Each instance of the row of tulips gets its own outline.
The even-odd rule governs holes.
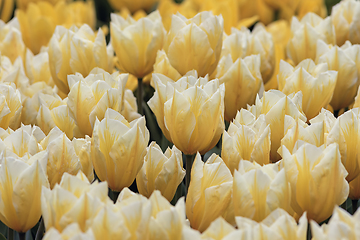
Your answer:
[[[255,10],[257,18],[236,12],[232,14],[242,18],[229,25],[231,14],[217,10],[219,1],[185,1],[179,5],[161,0],[157,10],[148,15],[136,11],[138,2],[122,1],[118,7],[128,6],[119,14],[111,14],[110,28],[103,27],[94,32],[94,11],[92,2],[31,3],[27,6],[18,1],[15,17],[7,23],[0,22],[0,219],[9,229],[9,239],[14,230],[20,233],[21,238],[42,219],[38,232],[41,238],[43,224],[46,230],[45,239],[305,239],[311,231],[313,239],[359,239],[359,213],[350,214],[338,207],[349,198],[354,200],[354,213],[360,196],[360,154],[357,146],[360,140],[360,58],[358,13],[360,1],[345,0],[334,7],[331,16],[324,18],[323,5],[313,1],[317,14],[300,12],[306,2],[292,1],[286,4],[275,1],[258,0]],[[159,142],[152,141],[154,132],[149,128],[151,119],[155,119],[164,139],[174,146],[166,148]],[[266,26],[258,22],[251,31],[246,28],[259,19],[264,23],[269,23],[266,13],[275,13],[292,22],[278,21]],[[142,92],[144,87],[156,89],[145,101]],[[227,0],[224,6],[250,6]],[[186,198],[179,198],[185,181]],[[135,179],[138,193],[129,190]],[[221,154],[210,154],[215,148],[221,149]],[[63,17],[77,11],[77,17]],[[145,10],[155,2],[146,1]],[[110,42],[105,41],[109,30]],[[109,1],[116,8],[117,1]],[[137,99],[132,93],[137,88]],[[143,107],[147,115],[142,117]]]

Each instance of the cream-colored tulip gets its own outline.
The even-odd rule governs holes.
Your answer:
[[[333,113],[328,110],[324,109],[321,109],[320,113],[315,117],[314,118],[309,120],[310,123],[313,124],[318,123],[320,122],[324,124],[324,139],[325,139],[332,128],[336,120],[336,119]]]
[[[230,54],[234,63],[238,58],[243,58],[247,56],[260,54],[260,69],[262,77],[263,82],[266,83],[271,77],[273,73],[275,66],[275,50],[274,41],[272,36],[266,29],[263,24],[257,24],[251,33],[249,29],[243,27],[239,30],[234,28],[233,27],[230,35],[224,39],[222,56]]]
[[[335,31],[331,21],[330,17],[323,19],[319,16],[311,12],[307,14],[300,20],[296,17],[293,17],[291,23],[292,38],[290,40],[287,46],[287,53],[288,57],[292,60],[295,65],[299,64],[303,60],[309,58],[313,60],[317,59],[316,58],[317,46],[317,41],[320,39],[329,44],[335,44],[336,39],[335,36]],[[329,66],[330,70],[332,68]]]
[[[18,8],[23,10],[27,8],[30,3],[36,3],[40,1],[44,1],[42,0],[16,0],[17,9]],[[52,4],[52,5],[56,5],[59,2],[64,0],[44,0],[46,1]],[[66,0],[64,1],[68,1],[70,0]]]
[[[139,193],[147,197],[149,197],[155,190],[159,190],[164,197],[170,202],[174,196],[178,186],[182,181],[185,176],[185,171],[183,167],[182,154],[174,145],[172,149],[169,148],[163,153],[160,147],[155,143],[157,142],[152,142],[147,149],[147,153],[144,158],[144,163],[141,169],[136,178],[137,188],[138,186]]]
[[[261,99],[258,95],[257,97],[255,105],[247,107],[249,108],[247,109],[257,117],[264,113],[265,117],[266,124],[270,124],[271,136],[271,143],[270,160],[274,162],[278,161],[281,158],[277,151],[280,146],[281,140],[287,132],[285,132],[288,121],[300,119],[305,122],[306,118],[301,108],[302,104],[302,95],[300,91],[294,94],[287,96],[283,93],[277,90],[270,90],[265,92]]]
[[[41,204],[40,200],[42,187],[46,189],[50,186],[46,176],[46,170],[42,167],[46,165],[46,161],[42,163],[38,160],[36,160],[30,165],[16,158],[10,157],[6,157],[1,153],[0,160],[1,163],[0,168],[1,179],[0,177],[0,220],[10,228],[16,231],[24,233],[36,225],[40,218],[41,214]]]
[[[319,40],[317,46],[317,63],[327,63],[329,70],[334,70],[338,72],[334,93],[332,99],[330,103],[334,110],[339,110],[346,107],[353,102],[356,95],[359,84],[359,78],[360,60],[355,61],[358,56],[351,54],[352,51],[356,50],[357,47],[343,46],[345,47],[331,46],[327,45],[324,41]],[[359,67],[356,66],[359,64]]]
[[[25,55],[25,45],[22,39],[22,36],[20,30],[19,23],[17,19],[18,18],[13,18],[11,21],[6,24],[1,20],[0,21],[0,50],[1,54],[6,56],[12,61],[10,62],[14,62],[19,56],[23,58]]]
[[[327,63],[321,63],[317,65],[310,59],[305,59],[299,63],[296,67],[292,67],[288,62],[281,60],[280,65],[280,69],[277,77],[278,83],[278,89],[287,95],[300,91],[303,93],[302,106],[303,111],[308,119],[311,119],[317,115],[321,109],[327,106],[330,102],[335,88],[337,77],[337,71],[328,71]]]
[[[111,23],[110,27],[111,37],[111,41],[118,59],[118,66],[122,72],[130,73],[139,78],[142,78],[153,71],[153,66],[155,62],[157,51],[162,49],[166,32],[162,24],[160,15],[157,10],[149,15],[136,21],[130,16],[126,19],[124,19],[120,16],[116,14],[111,14]]]
[[[342,209],[339,207],[335,207],[333,211],[332,216],[328,223],[322,224],[320,227],[316,222],[312,221],[310,223],[311,227],[312,239],[314,240],[327,239],[331,240],[340,239],[359,239],[360,235],[360,211],[357,211],[353,216],[349,214],[346,210]]]
[[[77,223],[82,232],[86,232],[91,227],[93,219],[99,212],[105,204],[108,204],[112,201],[107,197],[108,190],[106,182],[98,183],[96,180],[92,185],[81,171],[75,177],[66,173],[63,176],[59,185],[57,183],[52,190],[42,187],[41,204],[41,210],[46,230],[54,228],[61,232],[68,226],[73,223]]]
[[[336,119],[332,128],[327,136],[326,141],[327,145],[334,143],[338,143],[341,156],[341,161],[345,168],[348,173],[346,180],[349,182],[356,178],[360,173],[360,150],[358,146],[360,143],[360,116],[359,118],[360,111],[359,107],[348,111],[343,114]]]
[[[144,9],[145,11],[149,11],[159,0],[121,0],[120,1],[116,0],[109,0],[109,2],[113,9],[119,10],[122,8],[126,7],[132,13],[136,12],[137,10]]]
[[[51,76],[49,65],[49,57],[47,52],[42,52],[36,55],[35,55],[28,49],[27,48],[26,55],[24,62],[24,66],[25,72],[31,84],[38,82],[44,82],[53,88],[54,84],[54,83]]]
[[[181,75],[185,75],[189,71],[195,69],[201,77],[214,72],[219,61],[221,52],[223,33],[223,20],[221,16],[215,16],[210,12],[204,11],[199,13],[189,20],[179,13],[172,15],[172,20],[171,27],[165,40],[164,48],[170,63]]]
[[[22,101],[20,92],[16,88],[14,84],[10,84],[0,83],[0,127],[5,129],[9,127],[13,129],[17,129],[20,125],[22,108]]]
[[[262,93],[264,89],[260,68],[260,55],[254,55],[248,56],[242,59],[240,58],[235,61],[233,61],[230,54],[222,57],[218,65],[216,75],[220,82],[225,84],[225,98],[224,96],[225,111],[224,115],[225,119],[230,122],[236,115],[237,111],[255,103],[256,95]]]
[[[178,71],[172,66],[171,65],[169,60],[164,50],[160,50],[157,52],[156,59],[154,65],[154,73],[160,74],[164,75],[168,77],[174,81],[176,81],[182,77]]]
[[[360,44],[360,32],[359,34],[360,26],[360,2],[353,0],[347,0],[345,1],[341,1],[332,8],[331,15],[331,19],[333,24],[335,28],[336,38],[336,45],[341,46],[348,40],[354,44]]]
[[[135,179],[143,164],[146,149],[149,139],[149,132],[146,127],[144,117],[132,121],[129,124],[121,114],[111,109],[105,111],[105,116],[102,121],[96,120],[93,133],[91,147],[91,156],[93,163],[95,172],[101,181],[107,181],[110,188],[115,191],[120,191],[125,187],[129,187]]]
[[[307,212],[307,217],[319,223],[327,219],[331,214],[335,206],[341,204],[347,199],[349,192],[349,186],[346,180],[347,172],[345,168],[341,163],[341,157],[338,144],[332,144],[326,147],[324,145],[317,147],[308,143],[305,143],[298,148],[296,152],[292,154],[283,146],[283,159],[287,178],[291,186],[291,205],[297,216],[301,216],[305,212]]]
[[[54,228],[50,228],[45,234],[43,238],[45,240],[55,240],[53,239],[60,240],[64,240],[62,239],[71,240],[93,240],[97,239],[94,236],[92,229],[89,229],[86,233],[82,232],[79,226],[79,224],[75,223],[73,223],[69,225],[61,232]]]
[[[212,240],[220,240],[224,239],[227,235],[234,231],[235,231],[235,229],[232,225],[227,222],[221,217],[219,217],[211,223],[209,227],[202,233],[201,238],[201,239]]]
[[[49,50],[48,48],[50,72],[55,83],[60,90],[65,93],[69,93],[69,88],[67,79],[67,75],[78,72],[84,76],[87,76],[94,67],[99,67],[108,72],[113,72],[113,50],[111,45],[107,46],[106,45],[105,35],[101,29],[98,30],[96,34],[88,25],[84,24],[79,28],[72,26],[69,30],[61,26],[57,26],[53,35],[49,43]]]
[[[220,157],[215,154],[211,155],[209,159],[205,163],[201,160],[201,156],[197,152],[192,168],[191,175],[191,179],[187,195],[186,204],[186,215],[190,222],[191,227],[200,231],[201,232],[207,229],[214,220],[221,216],[225,218],[228,222],[232,222],[234,219],[227,219],[225,215],[226,211],[231,208],[232,190],[232,184],[233,178],[230,171]]]
[[[266,218],[271,212],[278,208],[282,208],[291,214],[294,212],[290,206],[291,200],[291,190],[284,169],[278,170],[278,165],[276,164],[266,165],[262,167],[256,163],[251,163],[247,161],[242,161],[239,165],[239,170],[234,170],[233,193],[233,204],[235,216],[240,216],[249,218],[255,221],[260,222]]]
[[[271,162],[269,157],[271,144],[270,139],[270,126],[266,123],[265,116],[261,115],[256,119],[252,113],[242,108],[237,114],[233,122],[231,122],[228,131],[224,131],[222,141],[222,158],[233,175],[234,170],[238,168],[239,162],[242,160],[248,160],[252,162],[256,162],[262,165]]]
[[[116,78],[105,72],[106,73],[90,74],[85,78],[79,74],[68,76],[68,83],[70,90],[68,96],[67,105],[70,113],[83,136],[87,135],[91,136],[96,118],[100,121],[104,118],[105,111],[110,108],[120,113],[124,107],[124,99],[125,85],[129,74],[122,74],[116,77]]]

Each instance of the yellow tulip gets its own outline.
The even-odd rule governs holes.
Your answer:
[[[236,115],[237,111],[255,103],[256,95],[262,93],[264,89],[260,68],[260,55],[254,55],[248,56],[242,59],[240,58],[233,62],[230,54],[222,57],[217,68],[216,77],[220,82],[225,84],[225,98],[224,96],[225,111],[224,115],[225,119],[230,122]]]
[[[13,11],[14,5],[14,0],[1,0],[0,3],[1,8],[0,9],[0,20],[7,22],[11,17]]]
[[[28,89],[30,85],[29,79],[26,75],[24,69],[23,61],[21,57],[19,57],[15,60],[13,64],[7,60],[10,60],[4,56],[3,55],[4,62],[4,66],[0,69],[4,71],[3,72],[0,77],[0,83],[11,83],[15,84],[16,88],[23,94],[28,91]]]
[[[85,24],[78,28],[75,26],[71,27],[69,30],[61,26],[57,26],[53,35],[49,43],[49,48],[48,50],[50,71],[53,79],[58,88],[64,93],[69,93],[69,88],[67,80],[67,75],[76,73],[77,72],[86,77],[94,67],[99,67],[108,72],[113,72],[113,51],[111,45],[107,46],[106,45],[105,37],[103,32],[100,28],[95,35],[94,31],[87,25]]]
[[[176,81],[182,77],[178,71],[171,65],[169,60],[164,50],[159,50],[157,53],[156,59],[154,65],[154,73],[159,74],[166,75],[164,76],[168,77],[174,81]]]
[[[226,236],[232,232],[235,231],[235,228],[227,222],[221,217],[219,217],[211,223],[209,227],[202,233],[201,238],[202,239],[220,240],[225,239]]]
[[[360,61],[359,57],[351,53],[356,51],[360,54],[359,46],[350,46],[346,45],[340,48],[337,46],[329,46],[324,42],[319,40],[317,46],[317,63],[327,63],[329,70],[333,70],[338,71],[337,79],[333,97],[330,103],[334,110],[339,110],[346,107],[353,102],[356,95],[359,84],[358,80],[360,75],[358,72],[360,68]],[[359,63],[359,67],[357,66]]]
[[[359,219],[360,211],[357,211],[353,216],[346,211],[337,206],[333,210],[332,216],[328,223],[322,224],[320,227],[316,222],[312,221],[310,223],[313,240],[327,239],[331,240],[340,239],[358,239],[360,234],[359,227],[360,227],[360,223]]]
[[[79,226],[79,224],[75,223],[68,225],[62,232],[60,232],[54,228],[50,228],[45,234],[43,238],[43,240],[48,240],[57,239],[62,240],[60,239],[73,240],[93,240],[97,239],[95,238],[92,230],[90,228],[86,233],[82,232]]]
[[[104,117],[105,111],[110,108],[120,113],[124,107],[124,98],[125,86],[128,76],[127,74],[122,74],[116,77],[116,78],[106,72],[102,74],[90,74],[85,78],[79,74],[68,76],[68,83],[70,90],[68,96],[67,105],[70,113],[79,128],[80,131],[83,136],[87,135],[91,136],[92,134],[94,123],[97,117],[101,121]]]
[[[40,200],[42,187],[47,189],[50,186],[46,176],[46,171],[42,166],[46,166],[46,162],[41,162],[37,159],[30,165],[16,158],[1,155],[0,159],[1,163],[0,170],[1,174],[0,183],[0,220],[11,229],[24,233],[36,225],[40,218],[41,214],[41,202]]]
[[[330,17],[323,19],[314,13],[310,13],[306,14],[300,21],[297,17],[293,17],[291,23],[291,28],[292,36],[288,43],[287,48],[287,53],[288,57],[292,60],[295,65],[299,64],[303,60],[309,58],[315,61],[317,50],[317,41],[320,39],[329,44],[335,44],[335,32]],[[330,70],[332,68],[329,66]]]
[[[136,12],[137,10],[144,9],[145,11],[149,11],[159,0],[108,0],[108,1],[113,9],[118,10],[125,7],[132,13]]]
[[[118,15],[114,14],[111,15],[111,22],[110,27],[111,41],[118,59],[118,66],[121,71],[124,72],[130,73],[138,78],[142,78],[153,71],[153,66],[155,62],[157,51],[163,47],[165,34],[166,32],[162,24],[160,15],[157,10],[146,17],[136,21],[130,16],[126,19],[125,19]]]
[[[321,109],[327,106],[330,102],[335,88],[337,77],[337,72],[328,70],[327,63],[321,63],[317,65],[311,59],[307,59],[300,62],[296,67],[292,67],[288,62],[281,60],[280,65],[280,69],[278,75],[278,89],[287,95],[300,91],[301,91],[303,95],[302,108],[307,118],[311,119],[318,115]]]
[[[17,129],[20,125],[21,116],[22,108],[22,101],[20,92],[16,88],[14,84],[10,84],[0,83],[0,127],[4,129],[6,129],[9,127],[13,129]]]
[[[349,193],[349,198],[353,200],[359,200],[360,198],[360,176],[358,176],[350,182],[349,183],[350,190]]]
[[[183,168],[182,153],[174,145],[172,149],[168,148],[163,155],[161,148],[154,142],[152,142],[147,149],[147,153],[144,158],[144,163],[141,169],[136,178],[137,188],[138,186],[139,193],[147,197],[149,197],[155,190],[159,190],[164,197],[170,202],[173,198],[178,186],[182,181],[185,176],[185,171]]]
[[[266,4],[264,0],[254,0],[256,1],[248,0],[238,0],[239,4],[240,15],[240,19],[245,19],[250,18],[254,16],[258,16],[259,19],[262,23],[267,24],[271,23],[274,19],[274,11]]]
[[[66,4],[69,15],[65,18],[66,20],[65,26],[67,27],[71,27],[71,25],[75,25],[79,27],[83,24],[87,24],[88,25],[93,29],[95,29],[96,25],[96,13],[95,9],[94,2],[93,0],[87,0],[85,1],[71,1],[67,4]],[[103,29],[105,36],[108,33],[104,27],[101,27],[102,31]],[[64,14],[64,12],[61,13]]]
[[[328,15],[326,5],[324,0],[302,0],[297,3],[299,3],[297,9],[297,14],[299,18],[303,18],[307,13],[312,12],[318,15],[323,18],[324,18]]]
[[[291,190],[284,169],[279,170],[277,164],[265,165],[262,167],[256,163],[251,163],[247,161],[241,161],[239,165],[239,170],[234,170],[233,191],[233,204],[235,216],[240,216],[249,218],[255,221],[260,222],[266,218],[271,212],[278,208],[282,208],[291,214],[294,212],[290,206]]]
[[[186,154],[194,154],[198,151],[203,154],[216,145],[224,129],[224,95],[225,91],[223,83],[220,86],[218,78],[208,82],[208,77],[202,78],[198,78],[191,76],[186,76],[175,82],[165,76],[153,74],[153,79],[156,86],[156,91],[153,97],[149,100],[148,104],[154,113],[161,129],[168,140],[174,143],[177,148]]]
[[[22,39],[22,38],[19,25],[17,18],[15,18],[6,24],[1,20],[0,21],[0,50],[1,54],[8,57],[11,61],[12,62],[14,62],[19,56],[23,58],[25,55],[25,45]]]
[[[111,109],[106,110],[104,119],[100,121],[96,119],[93,133],[91,147],[91,156],[93,163],[95,172],[101,181],[107,181],[111,190],[120,192],[125,187],[129,187],[135,179],[143,164],[146,149],[149,139],[149,133],[145,125],[145,119],[144,117],[134,120],[129,124],[121,114]]]
[[[360,142],[360,117],[359,119],[360,109],[356,108],[348,111],[343,114],[336,119],[332,128],[327,136],[326,141],[327,145],[334,143],[338,143],[341,156],[341,161],[345,168],[348,173],[346,180],[350,182],[357,177],[360,173],[360,149],[357,147]]]
[[[228,238],[231,239],[243,239],[242,236],[245,239],[249,239],[245,236],[250,236],[251,239],[267,239],[271,240],[274,239],[297,240],[306,239],[307,230],[308,224],[306,217],[306,213],[302,215],[300,219],[298,225],[293,217],[288,214],[287,212],[280,208],[278,208],[272,212],[260,223],[256,222],[244,217],[236,217],[236,222],[239,229],[229,235],[234,238]]]
[[[271,143],[270,140],[270,128],[268,124],[266,124],[265,115],[260,115],[256,120],[254,115],[245,109],[241,109],[237,114],[233,122],[231,122],[227,132],[224,130],[222,141],[222,158],[232,173],[237,169],[241,160],[248,160],[252,162],[256,162],[262,165],[270,162],[269,156]]]
[[[87,179],[85,175],[80,171],[77,176],[73,176],[66,173],[63,176],[59,185],[57,183],[52,190],[42,187],[41,204],[41,210],[46,230],[54,228],[61,232],[65,230],[67,226],[73,223],[77,223],[82,232],[86,232],[91,226],[94,218],[105,205],[111,202],[107,195],[108,191],[106,182],[98,183],[96,180],[92,185]]]
[[[314,118],[309,120],[310,123],[313,124],[318,123],[320,122],[324,124],[324,139],[325,139],[332,128],[336,120],[336,119],[333,114],[333,113],[325,109],[321,109],[320,113]]]
[[[43,82],[52,87],[55,85],[51,76],[49,65],[49,60],[48,53],[46,52],[42,52],[36,55],[35,55],[28,49],[27,48],[26,55],[26,56],[24,60],[24,68],[26,75],[29,79],[30,84],[32,84],[38,82]]]
[[[18,9],[26,10],[29,4],[32,3],[37,3],[43,1],[45,0],[20,0],[16,0],[16,5]],[[55,5],[60,2],[61,2],[65,0],[46,0],[45,1],[47,2],[53,4],[51,5]],[[66,0],[64,1],[67,1],[68,2],[71,0]]]
[[[330,216],[335,206],[341,204],[347,199],[349,192],[349,186],[346,180],[347,172],[345,168],[341,163],[341,157],[338,144],[332,144],[326,147],[324,145],[317,147],[306,142],[298,148],[296,152],[292,154],[283,146],[283,159],[287,178],[291,186],[291,205],[296,214],[300,216],[307,211],[307,217],[319,223],[325,220]]]
[[[222,57],[230,54],[234,63],[238,58],[243,58],[247,56],[260,54],[260,69],[262,77],[263,82],[266,83],[271,77],[273,73],[275,65],[275,53],[273,37],[270,33],[266,31],[265,27],[261,24],[257,24],[251,33],[249,29],[243,27],[241,30],[233,28],[232,32],[229,36],[224,39]]]
[[[360,42],[359,26],[360,2],[353,0],[349,0],[347,1],[342,1],[337,4],[332,8],[331,15],[331,19],[333,24],[335,28],[336,38],[336,45],[341,46],[348,40],[354,44],[359,44]]]
[[[265,116],[266,124],[270,124],[271,136],[271,144],[270,159],[273,163],[281,159],[280,155],[276,152],[280,146],[281,139],[283,138],[286,133],[285,130],[286,123],[290,121],[291,118],[295,120],[300,119],[305,122],[306,118],[301,108],[302,104],[302,95],[300,91],[294,94],[287,96],[283,93],[277,90],[270,90],[265,92],[261,99],[257,96],[256,102],[254,106],[249,106],[248,109],[255,117],[259,117],[263,113]]]
[[[273,1],[269,0],[262,0],[274,11],[278,11],[279,17],[279,18],[289,20],[294,15],[295,15],[296,8],[297,8],[300,1],[298,0],[277,0]]]
[[[208,74],[212,74],[216,67],[220,59],[223,35],[223,20],[221,16],[215,16],[210,12],[204,11],[199,13],[189,20],[180,14],[173,15],[171,26],[165,41],[164,48],[170,63],[181,75],[185,75],[189,71],[194,69],[198,72],[199,76],[203,77]]]
[[[224,217],[227,209],[231,208],[232,183],[233,179],[230,171],[220,157],[214,154],[204,163],[201,159],[200,153],[197,153],[192,168],[191,175],[191,179],[187,195],[186,204],[186,215],[190,222],[191,227],[202,232],[210,226],[211,222],[221,216]],[[228,221],[232,221],[233,220],[224,218]]]

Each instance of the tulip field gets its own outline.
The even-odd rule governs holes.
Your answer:
[[[360,239],[360,138],[360,0],[104,0],[0,0],[0,240],[104,240],[108,239],[141,240],[351,240]]]

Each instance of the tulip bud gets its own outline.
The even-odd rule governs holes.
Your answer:
[[[97,238],[95,238],[92,230],[90,229],[85,233],[82,232],[79,226],[79,224],[75,223],[73,223],[68,226],[61,232],[54,228],[50,228],[45,234],[43,238],[43,240],[61,239],[74,240],[94,240]]]
[[[155,190],[159,190],[164,197],[170,202],[173,198],[178,186],[182,181],[185,176],[185,171],[183,168],[182,153],[174,145],[172,149],[168,148],[163,155],[161,148],[153,141],[147,149],[147,153],[144,158],[144,163],[141,169],[136,178],[137,188],[138,186],[139,193],[147,197],[149,197]]]
[[[2,55],[7,56],[13,63],[19,56],[24,58],[25,54],[25,45],[22,39],[22,38],[19,25],[17,18],[15,18],[6,24],[1,20],[0,21],[0,51]]]
[[[327,106],[330,102],[335,88],[337,77],[337,71],[328,71],[327,63],[323,63],[316,65],[310,58],[302,61],[295,67],[293,67],[285,61],[281,60],[280,65],[280,70],[278,74],[278,89],[287,95],[300,91],[301,91],[303,95],[302,108],[307,118],[310,119],[318,115],[321,109]]]
[[[87,76],[94,67],[99,67],[108,72],[112,72],[113,68],[113,51],[110,44],[107,48],[104,34],[101,29],[95,34],[91,28],[85,24],[78,28],[74,26],[69,30],[61,26],[57,26],[53,35],[49,43],[49,51],[48,49],[50,70],[52,77],[55,83],[60,90],[65,93],[69,93],[69,88],[67,79],[67,75],[78,72],[84,76]]]
[[[12,0],[4,0],[2,4],[3,4],[1,9],[0,10],[0,19],[5,22],[6,22],[10,19],[13,12],[14,5],[14,1]]]
[[[136,12],[137,10],[144,9],[145,11],[149,11],[159,0],[124,0],[120,1],[114,0],[109,0],[109,2],[112,8],[118,10],[125,7],[132,13]]]
[[[324,42],[319,40],[317,46],[317,63],[327,63],[329,70],[334,70],[338,72],[334,93],[332,99],[330,103],[334,110],[338,110],[342,108],[346,107],[354,101],[359,83],[358,79],[360,75],[358,73],[357,65],[360,61],[356,62],[355,56],[351,56],[351,52],[355,50],[356,47],[354,48],[347,46],[340,48],[337,46],[332,47],[328,45]]]
[[[284,169],[278,170],[278,166],[274,164],[261,166],[256,163],[251,163],[247,161],[241,161],[239,165],[239,171],[235,170],[234,174],[233,191],[233,203],[235,216],[240,216],[249,218],[259,222],[266,218],[271,212],[278,208],[282,208],[292,215],[293,211],[290,205],[291,190]]]
[[[349,186],[346,180],[347,172],[345,168],[341,163],[341,157],[338,144],[332,144],[326,147],[323,144],[320,148],[305,142],[296,152],[292,154],[283,146],[283,159],[287,178],[291,186],[291,205],[296,214],[300,216],[307,211],[307,217],[319,223],[328,218],[331,214],[335,206],[341,204],[347,199],[349,192]]]
[[[164,50],[160,50],[157,52],[156,59],[154,65],[154,73],[159,73],[168,77],[174,81],[176,81],[181,78],[181,76],[179,72],[171,65],[169,60]]]
[[[200,76],[204,77],[205,75],[213,73],[219,61],[221,52],[223,32],[223,20],[221,16],[215,16],[210,12],[203,11],[199,13],[191,19],[187,19],[179,13],[172,16],[172,20],[171,27],[168,33],[164,47],[166,53],[170,63],[181,75],[185,75],[189,71],[195,69]]]
[[[255,105],[248,107],[248,110],[254,114],[257,117],[264,113],[266,124],[270,124],[271,136],[271,146],[270,157],[271,161],[276,162],[281,158],[277,151],[280,146],[281,139],[283,138],[286,133],[285,130],[287,130],[285,127],[287,122],[299,119],[306,122],[306,118],[302,110],[302,95],[300,91],[292,95],[287,96],[283,93],[277,90],[270,90],[265,92],[262,98],[257,97]]]
[[[200,154],[198,153],[193,164],[191,174],[191,179],[187,195],[186,204],[186,215],[190,222],[191,227],[200,231],[201,232],[207,229],[211,222],[221,216],[225,217],[226,210],[231,207],[232,183],[233,179],[231,173],[220,157],[214,154],[204,163],[201,159]],[[232,221],[233,220],[224,218],[228,221]]]
[[[149,133],[145,125],[145,119],[144,117],[134,120],[129,124],[121,114],[111,109],[106,110],[104,119],[100,121],[96,119],[93,133],[91,147],[91,156],[95,171],[100,180],[108,182],[110,189],[116,191],[120,191],[125,187],[129,187],[135,179],[143,164],[146,149],[149,139]]]
[[[339,46],[343,45],[347,40],[354,44],[360,44],[360,33],[359,35],[360,19],[359,17],[360,13],[360,2],[353,0],[348,0],[346,1],[341,1],[332,8],[331,15],[331,19],[333,24],[334,24],[336,36],[336,44]]]
[[[24,62],[25,62],[24,66],[26,74],[28,77],[31,85],[32,84],[38,82],[44,82],[48,85],[52,87],[54,86],[54,83],[51,76],[49,65],[49,57],[47,52],[42,52],[34,56],[34,54],[28,49],[27,48],[26,55]]]
[[[262,94],[263,90],[263,83],[260,71],[260,55],[252,55],[240,60],[240,58],[233,62],[230,53],[229,55],[222,57],[219,63],[216,76],[221,83],[225,83],[225,95],[224,99],[225,109],[225,120],[230,122],[235,116],[237,111],[255,103],[256,95],[258,94]]]
[[[46,165],[46,161],[42,163],[38,160],[36,160],[30,165],[17,158],[10,157],[6,157],[1,153],[0,160],[1,163],[0,168],[0,173],[2,177],[0,179],[0,196],[1,200],[0,209],[0,220],[10,228],[16,231],[24,233],[29,230],[37,224],[41,215],[41,204],[40,200],[42,187],[46,189],[50,186],[46,176],[46,170],[42,167]]]
[[[16,88],[14,84],[7,84],[4,83],[0,84],[0,127],[4,129],[6,129],[9,127],[13,129],[17,129],[20,125],[22,108],[22,103],[21,96],[20,92]]]
[[[221,217],[219,217],[211,223],[209,227],[202,233],[201,238],[204,239],[208,239],[219,240],[226,239],[225,237],[232,232],[235,231],[235,228],[227,222]]]
[[[0,82],[7,83],[14,83],[17,88],[22,92],[26,91],[30,84],[29,79],[26,75],[24,69],[23,63],[23,59],[20,57],[16,58],[16,60],[12,64],[10,60],[10,59],[3,55],[1,58],[1,64],[0,69],[2,73],[0,73]]]
[[[252,162],[256,162],[261,165],[270,163],[269,155],[271,143],[270,140],[270,127],[266,123],[264,115],[260,115],[255,121],[255,116],[250,112],[242,108],[237,114],[233,122],[231,122],[227,132],[224,130],[222,141],[222,158],[233,175],[234,170],[238,168],[239,162],[242,160],[248,160]],[[245,122],[241,120],[245,118],[250,120]]]
[[[295,65],[299,64],[303,60],[309,58],[315,60],[316,56],[317,42],[320,38],[322,40],[327,44],[335,44],[335,31],[331,21],[330,17],[323,19],[314,13],[310,13],[306,14],[300,21],[297,17],[292,17],[291,25],[292,37],[288,43],[287,48],[287,53],[288,57],[292,60]],[[330,70],[332,68],[329,66]]]
[[[324,139],[325,139],[332,128],[336,120],[336,119],[333,114],[333,113],[325,109],[321,109],[320,113],[315,117],[314,118],[309,120],[310,123],[313,124],[318,123],[320,122],[324,124]]]
[[[153,66],[155,62],[157,51],[161,49],[163,45],[166,32],[162,24],[160,15],[158,11],[155,11],[148,16],[136,21],[130,16],[125,20],[121,16],[114,14],[111,15],[111,41],[117,56],[119,67],[121,71],[130,73],[141,79],[153,71]]]

